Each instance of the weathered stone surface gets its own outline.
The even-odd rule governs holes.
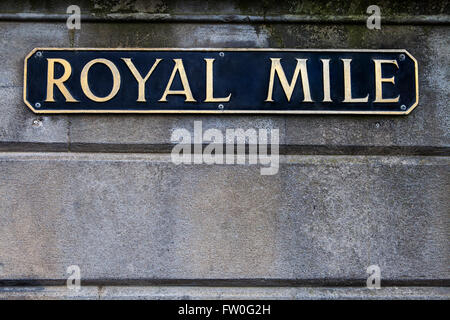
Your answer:
[[[67,150],[68,146],[68,125],[66,116],[43,116],[34,114],[22,103],[23,99],[22,88],[17,86],[0,87],[0,95],[3,99],[0,99],[0,151],[24,150],[37,151],[50,150],[54,151],[59,150]]]
[[[50,286],[46,287],[42,286],[34,287],[14,287],[2,286],[0,289],[0,300],[54,300],[67,299],[90,300],[94,300],[99,299],[99,288],[92,286],[82,286],[79,291],[71,290],[64,286]]]
[[[234,14],[267,15],[293,14],[302,15],[320,15],[326,18],[336,15],[366,15],[366,9],[373,3],[367,0],[339,1],[334,0],[306,1],[281,1],[239,0],[217,1],[175,0],[135,0],[121,1],[99,0],[80,0],[76,2],[85,14],[90,13],[102,16],[117,13],[141,13],[178,14]],[[413,0],[406,2],[395,2],[388,0],[380,0],[376,3],[381,9],[382,14],[387,16],[416,15],[426,15],[449,14],[449,4],[444,1],[434,0],[427,1],[427,6],[421,0]],[[26,0],[18,2],[13,0],[4,0],[0,5],[0,12],[40,13],[53,14],[65,14],[67,7],[73,3],[69,0],[53,2],[45,2],[45,6],[41,1],[31,0]]]
[[[442,157],[374,157],[283,156],[279,174],[274,176],[261,176],[257,165],[190,165],[176,166],[170,163],[170,155],[45,153],[35,154],[0,154],[0,191],[3,199],[0,203],[0,263],[4,265],[1,279],[64,279],[67,266],[75,264],[81,267],[83,279],[341,279],[366,279],[366,268],[373,263],[381,267],[383,279],[409,280],[422,279],[448,279],[449,181],[448,158]]]
[[[407,288],[395,287],[389,287],[378,290],[370,290],[366,288],[359,288],[349,287],[345,288],[321,287],[316,288],[294,287],[249,287],[245,288],[233,287],[137,287],[116,287],[106,286],[100,293],[101,299],[225,299],[235,299],[256,300],[260,299],[271,300],[283,299],[285,300],[300,299],[304,300],[315,299],[323,300],[334,299],[432,299],[441,300],[450,298],[450,289],[446,288],[432,287],[411,287]]]
[[[50,31],[48,25],[42,24],[26,25],[19,23],[10,23],[0,22],[1,35],[0,40],[0,51],[4,58],[0,60],[0,150],[13,150],[17,149],[34,151],[39,150],[67,150],[68,142],[68,125],[66,116],[57,115],[47,116],[37,115],[31,112],[23,102],[23,63],[29,49],[44,44],[48,46],[69,46],[68,38],[64,38],[68,31],[64,26],[53,26]]]
[[[70,33],[65,24],[61,23],[57,24],[39,23],[0,22],[0,29],[3,35],[0,38],[1,51],[5,58],[0,60],[0,88],[13,86],[22,88],[23,84],[23,69],[25,56],[35,47],[45,46],[46,47],[70,47]],[[20,106],[19,101],[17,101],[17,105]]]
[[[285,287],[228,287],[150,286],[82,286],[80,292],[69,290],[65,287],[52,286],[48,287],[6,287],[0,288],[0,299],[49,299],[81,299],[85,300],[104,299],[121,299],[132,300],[137,299],[160,300],[173,299],[204,300],[210,299],[225,300],[229,299],[238,300],[242,299],[249,300],[307,299],[392,299],[404,299],[448,300],[450,296],[449,288],[442,287],[383,287],[378,290],[370,290],[363,288],[345,287],[347,288],[325,287],[312,288],[298,287],[289,288]]]

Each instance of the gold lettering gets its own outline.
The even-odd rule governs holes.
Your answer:
[[[387,98],[383,99],[382,88],[382,83],[385,82],[389,82],[395,84],[395,81],[394,76],[390,78],[382,78],[382,75],[381,64],[386,63],[394,64],[397,68],[398,69],[399,68],[398,64],[396,60],[383,60],[373,59],[373,60],[375,64],[375,98],[374,102],[384,103],[388,103],[397,102],[399,101],[400,95],[399,95],[395,98]]]
[[[134,65],[130,58],[122,58],[122,59],[126,64],[132,73],[138,83],[138,97],[137,102],[146,102],[145,95],[145,84],[148,79],[159,63],[162,59],[157,59],[145,77],[143,79],[139,72]]]
[[[226,102],[230,101],[231,96],[231,92],[227,97],[219,98],[214,98],[213,89],[213,63],[215,59],[209,58],[205,58],[206,64],[206,98],[203,102]]]
[[[175,63],[173,70],[163,95],[159,101],[162,102],[167,102],[167,95],[173,94],[180,95],[185,95],[185,102],[196,102],[192,95],[192,94],[187,77],[182,60],[183,59],[173,59]],[[183,90],[170,90],[173,80],[178,71],[183,86]]]
[[[321,59],[323,66],[323,89],[324,95],[323,102],[332,102],[331,98],[330,79],[330,74],[329,65],[330,59]]]
[[[301,77],[303,90],[304,99],[303,102],[313,102],[311,98],[308,78],[307,71],[307,67],[306,63],[308,59],[296,59],[297,63],[290,85],[288,82],[285,74],[280,62],[281,58],[270,58],[272,62],[271,66],[268,93],[267,97],[266,102],[273,102],[273,97],[272,99],[275,74],[276,73],[280,81],[288,102],[290,101],[299,73],[301,73]]]
[[[85,95],[91,100],[98,102],[103,102],[107,101],[111,99],[116,95],[120,88],[121,79],[120,78],[120,74],[117,68],[114,63],[109,60],[101,58],[97,58],[99,59],[94,59],[87,63],[82,70],[80,78],[81,84],[82,89]],[[94,95],[90,89],[88,82],[88,73],[91,67],[97,63],[101,63],[106,65],[110,70],[113,76],[113,86],[111,92],[107,96],[103,97],[98,97]]]
[[[65,98],[67,102],[79,102],[74,99],[67,89],[63,83],[68,80],[71,74],[72,69],[70,64],[67,60],[63,59],[55,58],[47,58],[48,63],[47,84],[47,91],[46,102],[55,102],[54,97],[54,86],[56,85]],[[54,66],[55,62],[61,64],[64,68],[64,74],[58,79],[54,79]]]
[[[344,98],[343,102],[348,103],[353,103],[368,102],[368,95],[364,98],[353,98],[352,96],[351,83],[351,68],[350,66],[352,59],[340,59],[343,61],[344,67]]]

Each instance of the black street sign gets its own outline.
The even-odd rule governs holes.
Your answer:
[[[377,114],[400,115],[409,113],[418,105],[418,67],[416,59],[404,49],[387,50],[253,49],[110,49],[88,48],[36,48],[25,58],[24,79],[24,102],[34,113],[259,113],[282,114]]]

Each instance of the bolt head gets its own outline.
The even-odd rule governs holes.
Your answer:
[[[42,105],[38,102],[36,102],[35,105],[36,108],[40,108],[41,106]]]
[[[33,120],[32,125],[34,127],[40,127],[42,125],[42,121],[38,119],[34,119],[36,120]]]
[[[405,59],[405,55],[404,54],[400,54],[399,57],[400,61],[404,61]]]

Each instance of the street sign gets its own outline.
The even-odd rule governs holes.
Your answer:
[[[35,48],[24,60],[24,102],[34,113],[218,113],[321,114],[376,114],[399,115],[410,113],[418,104],[418,67],[416,59],[404,49],[383,50],[259,49],[230,48],[224,49],[151,49],[55,48]]]

